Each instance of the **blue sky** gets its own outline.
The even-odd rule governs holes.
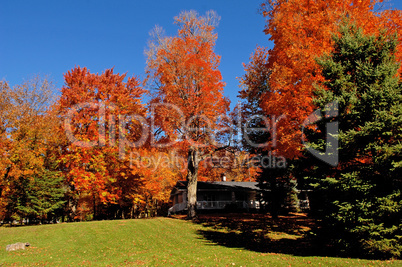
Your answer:
[[[101,72],[108,68],[114,67],[116,72],[144,77],[145,59],[144,53],[149,37],[149,33],[157,24],[163,27],[168,35],[176,35],[177,28],[173,23],[173,18],[183,10],[195,10],[202,14],[211,9],[216,11],[222,17],[218,29],[218,38],[215,52],[222,56],[220,68],[226,85],[224,94],[229,97],[233,104],[237,102],[238,82],[236,78],[244,74],[242,63],[246,63],[257,44],[263,46],[272,46],[267,36],[263,34],[264,18],[257,12],[261,1],[251,0],[201,0],[141,1],[131,0],[106,1],[101,0],[45,1],[25,1],[15,0],[0,2],[0,79],[6,80],[12,85],[19,84],[34,74],[49,75],[59,89],[63,84],[63,74],[75,66],[87,67],[92,72]],[[391,0],[387,5],[393,8],[402,9],[402,0]]]

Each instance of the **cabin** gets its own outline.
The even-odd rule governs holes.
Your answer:
[[[197,181],[197,210],[200,212],[204,211],[223,210],[240,210],[247,211],[260,209],[261,205],[263,204],[260,199],[263,191],[258,186],[258,182],[243,182],[227,181],[207,182]],[[172,188],[170,199],[172,203],[172,207],[169,210],[169,214],[185,212],[187,209],[187,181],[178,181],[173,189]]]

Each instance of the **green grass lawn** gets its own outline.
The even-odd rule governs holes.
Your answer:
[[[167,265],[180,266],[316,266],[402,266],[402,261],[376,261],[357,259],[311,256],[296,256],[292,253],[286,254],[275,252],[270,252],[263,242],[259,248],[257,240],[244,240],[245,236],[238,233],[238,230],[223,226],[221,222],[205,221],[198,223],[176,219],[165,218],[101,221],[18,227],[0,227],[0,266],[30,266],[39,265],[58,266],[75,265],[94,266],[163,266]],[[6,245],[17,242],[28,242],[32,245],[25,250],[5,252]],[[289,240],[296,240],[298,237],[296,233],[283,233],[283,237]],[[275,240],[281,240],[279,228],[276,232],[270,228],[271,236]],[[261,233],[261,229],[249,229],[254,233]],[[247,220],[242,223],[245,228]]]

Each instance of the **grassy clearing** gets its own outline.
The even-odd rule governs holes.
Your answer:
[[[264,243],[260,244],[260,250],[257,244],[260,240],[255,238],[248,242],[243,238],[251,238],[251,235],[244,235],[245,231],[226,225],[219,219],[205,219],[198,223],[168,218],[154,218],[156,219],[101,221],[21,227],[0,227],[0,266],[31,266],[35,265],[64,266],[68,265],[115,266],[162,266],[166,265],[183,266],[302,266],[308,264],[326,266],[402,266],[402,261],[376,261],[328,257],[308,256],[298,256],[274,252],[269,252],[269,244]],[[297,232],[291,233],[278,230],[269,230],[273,240],[281,240],[281,232],[284,240],[298,240]],[[5,245],[17,242],[31,242],[31,247],[25,250],[10,252],[5,252]],[[253,228],[249,229],[254,237],[259,236],[266,230]],[[252,222],[253,218],[241,221],[246,228],[247,221]],[[235,221],[234,225],[239,226],[235,219],[229,221]]]

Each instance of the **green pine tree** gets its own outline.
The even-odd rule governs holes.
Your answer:
[[[321,216],[322,220],[320,235],[334,247],[348,253],[377,257],[401,257],[402,249],[402,131],[402,100],[401,79],[398,73],[399,65],[394,56],[397,43],[397,36],[389,36],[383,33],[378,36],[367,36],[354,26],[347,25],[340,28],[340,34],[334,37],[335,45],[332,54],[319,59],[318,63],[322,66],[322,73],[326,81],[316,89],[315,103],[324,113],[332,112],[326,109],[328,103],[338,103],[333,106],[338,114],[336,118],[324,118],[316,124],[318,128],[307,133],[311,148],[324,150],[326,143],[326,124],[337,120],[339,124],[339,131],[336,137],[339,143],[338,151],[339,163],[335,168],[318,161],[310,173],[315,189],[312,208],[315,213]]]
[[[56,213],[62,209],[65,203],[64,199],[63,178],[58,171],[44,170],[41,174],[37,174],[27,177],[21,177],[14,182],[13,186],[14,190],[14,194],[11,195],[8,207],[9,212],[12,213],[12,218],[19,220],[28,219],[31,224],[33,221],[56,220]]]

